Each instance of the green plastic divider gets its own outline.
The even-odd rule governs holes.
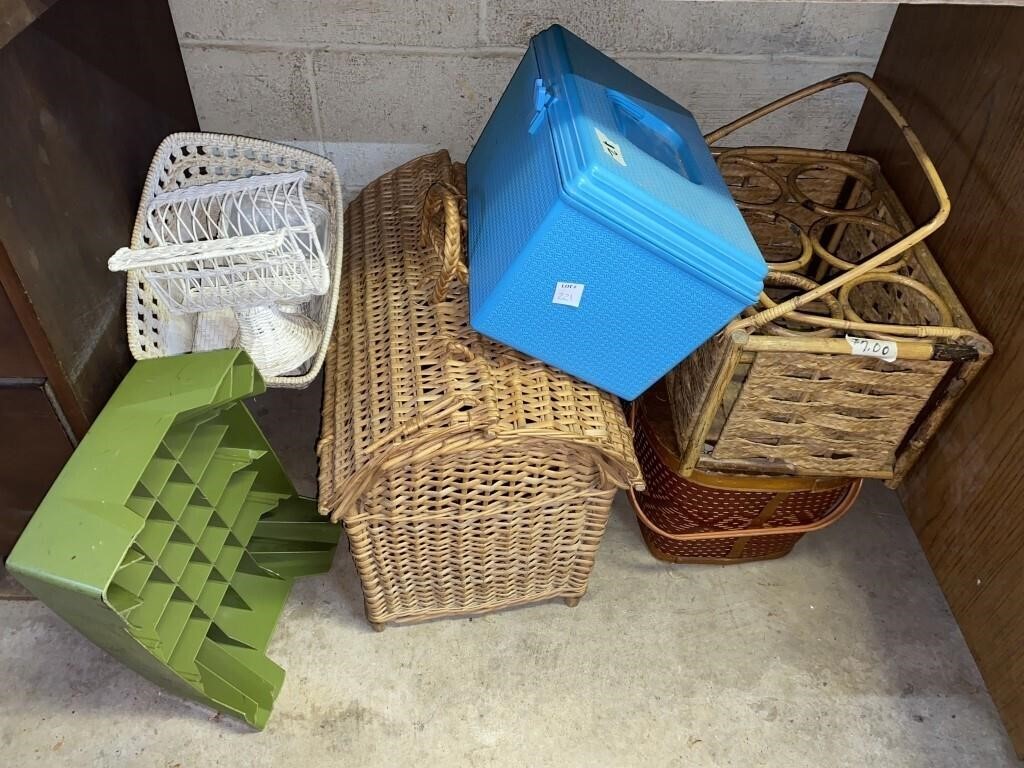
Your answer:
[[[252,536],[262,516],[266,515],[276,508],[281,499],[278,495],[255,490],[250,492],[244,502],[237,518],[232,527],[232,532],[240,542],[247,542]]]
[[[202,534],[197,545],[199,550],[209,562],[214,563],[218,558],[230,532],[230,530],[218,522],[212,522]]]
[[[265,647],[269,640],[290,586],[290,581],[267,574],[250,574],[239,571],[232,581],[231,588],[247,607],[236,607],[225,600],[214,617],[214,624],[229,637],[239,643],[251,648]]]
[[[226,426],[215,424],[204,424],[197,429],[181,454],[178,460],[182,468],[189,478],[196,482],[200,480],[221,443],[227,430]]]
[[[187,566],[192,560],[196,546],[186,539],[180,532],[167,545],[161,555],[159,562],[160,569],[165,573],[170,580],[177,582],[182,576]]]
[[[198,490],[211,505],[219,505],[222,496],[232,476],[237,472],[247,467],[252,463],[253,459],[247,452],[227,452],[219,448],[212,457],[198,482]]]
[[[150,496],[132,496],[126,501],[126,506],[141,517],[146,518],[150,515],[153,509],[156,504],[156,500]]]
[[[154,457],[147,466],[140,480],[143,487],[154,497],[158,496],[176,468],[176,464],[174,460],[170,458],[166,458]]]
[[[191,440],[192,436],[201,423],[207,420],[202,418],[193,418],[191,419],[180,419],[167,433],[162,441],[162,446],[167,449],[171,456],[179,459]]]
[[[142,592],[143,588],[152,576],[155,566],[154,561],[142,559],[132,562],[118,568],[112,580],[112,585],[138,598]],[[118,607],[119,612],[124,608]]]
[[[141,604],[141,598],[135,594],[126,590],[113,583],[108,589],[107,600],[112,609],[119,614],[124,615],[136,607]]]
[[[164,488],[157,502],[174,521],[179,520],[195,493],[195,487],[190,483],[170,481]]]
[[[175,522],[156,519],[146,520],[142,530],[136,540],[135,546],[150,559],[155,561],[160,556],[175,530]]]
[[[211,620],[222,602],[229,585],[227,581],[222,581],[213,576],[204,587],[200,596],[196,603],[197,609],[201,612],[202,616]]]
[[[154,649],[163,660],[168,661],[185,627],[186,623],[194,610],[194,606],[191,601],[172,598],[159,620],[156,627],[158,642]]]
[[[158,640],[156,632],[157,623],[167,608],[168,604],[178,588],[173,582],[167,582],[150,580],[143,588],[139,596],[140,604],[128,613],[127,620],[133,634],[138,638],[154,642]]]
[[[198,543],[210,522],[213,515],[213,507],[202,504],[189,503],[178,521],[179,526],[191,542]]]
[[[230,580],[234,575],[245,549],[239,544],[232,542],[229,535],[229,540],[225,545],[220,555],[217,559],[214,565],[216,573],[223,579]]]
[[[213,566],[211,563],[194,561],[189,563],[178,583],[180,588],[194,604],[198,603],[203,590],[210,578]]]
[[[192,683],[201,683],[201,675],[196,664],[196,657],[200,646],[205,640],[208,634],[210,625],[210,619],[202,615],[195,609],[186,624],[170,656],[168,663],[177,673]]]
[[[222,524],[230,528],[234,526],[240,512],[247,499],[249,494],[258,475],[257,471],[239,471],[231,477],[221,497],[220,502],[215,509],[215,514]]]
[[[264,384],[250,359],[239,349],[141,361],[133,367],[61,473],[8,559],[7,567],[27,588],[91,640],[139,672],[177,694],[198,700],[263,728],[283,681],[284,671],[266,657],[266,649],[294,578],[327,570],[340,530],[318,516],[312,502],[298,496],[266,441],[240,400],[263,392]]]

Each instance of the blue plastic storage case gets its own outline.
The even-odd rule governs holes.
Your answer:
[[[554,26],[535,36],[467,161],[469,262],[471,324],[476,330],[624,398],[632,400],[756,299],[768,269],[716,166],[693,116],[685,109],[562,27]]]

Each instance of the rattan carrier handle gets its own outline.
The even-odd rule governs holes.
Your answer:
[[[459,208],[459,193],[443,182],[436,182],[429,189],[425,198],[422,223],[422,240],[425,245],[432,245],[437,253],[440,265],[434,292],[434,302],[444,301],[450,283],[453,277],[465,285],[468,281],[468,271],[462,256],[462,233],[463,221]],[[440,229],[434,222],[440,212],[442,215]]]
[[[845,338],[821,338],[806,334],[802,336],[772,337],[753,335],[747,330],[734,330],[731,335],[732,342],[744,350],[750,352],[781,352],[850,355],[850,344]],[[962,331],[968,342],[964,344],[954,344],[920,339],[898,338],[898,360],[965,362],[980,359],[982,346],[978,342],[985,342],[980,336]],[[950,329],[957,332],[961,329]]]
[[[938,202],[938,210],[930,219],[916,229],[890,244],[870,258],[826,283],[802,295],[762,311],[751,317],[735,321],[731,327],[737,329],[761,326],[838,289],[850,281],[887,263],[900,254],[923,240],[945,222],[950,210],[950,199],[933,163],[917,136],[896,106],[871,78],[860,72],[848,72],[809,86],[779,99],[707,134],[704,138],[710,146],[739,129],[748,125],[775,111],[820,92],[849,83],[861,84],[886,111],[899,129],[921,167]]]

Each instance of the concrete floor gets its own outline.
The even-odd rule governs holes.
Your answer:
[[[801,542],[791,556],[775,562],[735,566],[665,566],[648,557],[623,497],[618,498],[587,597],[574,610],[556,602],[482,617],[371,631],[363,617],[358,582],[346,550],[340,550],[332,573],[298,582],[282,617],[269,654],[289,671],[269,725],[263,734],[162,692],[95,648],[36,601],[0,601],[0,753],[3,765],[200,767],[215,766],[531,766],[776,766],[993,767],[1017,764],[979,674],[893,494],[872,484],[844,521]],[[316,391],[264,395],[253,406],[300,487],[310,490],[314,470],[309,445],[317,431]]]

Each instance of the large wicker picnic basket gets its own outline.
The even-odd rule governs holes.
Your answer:
[[[476,613],[560,596],[573,605],[584,594],[616,489],[641,483],[629,429],[617,399],[477,334],[469,328],[466,271],[462,255],[464,170],[441,152],[412,161],[369,184],[345,211],[346,256],[340,292],[348,310],[340,316],[328,356],[320,443],[319,503],[322,513],[344,523],[363,591],[367,618],[378,630],[388,623]]]
[[[884,479],[891,486],[897,486],[993,350],[978,332],[923,241],[948,215],[950,201],[932,162],[896,107],[866,75],[850,73],[804,88],[706,135],[725,178],[772,270],[759,304],[703,345],[667,377],[684,477],[696,471]],[[921,226],[914,225],[874,159],[851,153],[777,147],[714,148],[715,143],[760,117],[820,91],[848,83],[862,84],[891,116],[919,162],[939,205],[936,214]]]

